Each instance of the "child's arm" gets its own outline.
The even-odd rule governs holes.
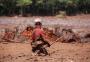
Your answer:
[[[44,40],[45,41],[47,42],[44,42],[50,46],[50,44],[48,42],[50,41],[47,36],[47,34],[46,36],[44,31],[42,32],[42,36]]]

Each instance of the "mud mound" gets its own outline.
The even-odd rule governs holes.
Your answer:
[[[84,33],[85,29],[81,31],[83,32],[80,32],[76,29],[72,29],[58,26],[53,26],[55,27],[44,27],[43,29],[45,33],[44,33],[46,37],[44,38],[46,39],[51,43],[57,41],[55,40],[59,39],[59,42],[63,42],[67,43],[72,42],[89,42],[90,37],[90,33],[89,35],[90,31],[86,32],[85,31]],[[0,34],[1,32],[0,37],[1,42],[2,40],[6,41],[10,41],[13,42],[11,41],[16,42],[18,41],[19,42],[26,42],[31,40],[31,39],[33,28],[32,26],[29,26],[30,30],[29,32],[26,31],[27,27],[23,28],[25,30],[20,30],[18,26],[15,27],[15,25],[13,28],[9,28],[11,27],[1,29],[0,32]]]

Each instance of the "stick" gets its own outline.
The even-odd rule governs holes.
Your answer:
[[[58,40],[62,38],[62,37],[57,38],[59,39],[55,39],[57,40],[50,45],[52,45],[58,41]]]

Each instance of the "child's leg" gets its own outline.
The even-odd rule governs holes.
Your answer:
[[[39,45],[38,48],[39,52],[38,50],[38,54],[41,54],[48,55],[48,54],[47,50],[42,46],[44,45]]]
[[[32,47],[32,51],[35,52],[36,51],[36,47]]]
[[[46,49],[44,48],[42,48],[42,53],[46,55],[48,55],[48,53]]]

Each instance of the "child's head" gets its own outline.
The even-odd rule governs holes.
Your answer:
[[[36,28],[41,28],[42,24],[41,22],[36,22],[35,25]]]
[[[41,20],[42,19],[39,18],[35,19],[35,27],[37,28],[41,28],[42,25]]]

